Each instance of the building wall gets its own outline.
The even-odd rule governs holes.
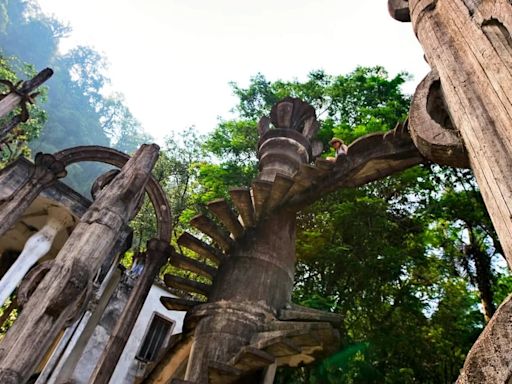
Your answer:
[[[110,380],[110,384],[133,384],[140,364],[135,358],[143,340],[155,312],[167,319],[175,322],[174,326],[171,332],[173,335],[182,332],[182,326],[186,312],[168,310],[160,303],[160,296],[171,296],[168,291],[156,285],[153,285],[138,317],[130,337],[120,358],[117,366]]]

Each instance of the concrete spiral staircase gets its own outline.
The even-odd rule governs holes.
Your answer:
[[[309,363],[336,350],[340,339],[337,329],[343,320],[340,316],[291,304],[266,307],[258,302],[208,299],[215,286],[222,283],[218,277],[224,272],[232,254],[256,238],[252,236],[277,217],[295,212],[326,194],[340,188],[362,185],[424,161],[413,143],[406,124],[398,124],[396,128],[386,133],[371,134],[354,141],[349,147],[347,156],[340,157],[334,162],[315,157],[321,152],[312,137],[319,124],[305,112],[304,106],[293,99],[284,102],[281,110],[288,114],[288,122],[282,123],[279,104],[273,110],[272,122],[278,129],[274,132],[268,128],[269,119],[260,121],[259,131],[262,138],[259,145],[260,173],[250,188],[235,188],[230,190],[231,200],[217,199],[207,204],[207,213],[196,216],[190,222],[199,235],[184,232],[177,241],[180,249],[186,248],[198,257],[191,258],[175,250],[169,262],[180,269],[202,277],[201,282],[172,274],[164,275],[166,286],[186,292],[188,298],[161,297],[161,302],[170,309],[187,311],[184,331],[191,336],[201,321],[208,321],[217,315],[231,312],[245,313],[246,319],[259,316],[258,325],[238,347],[223,355],[225,359],[206,358],[207,381],[211,383],[260,382],[266,368],[287,365],[293,367]],[[296,140],[295,149],[285,148],[289,154],[279,153],[282,145],[291,139]],[[173,375],[173,383],[205,382],[206,378],[185,381],[177,378],[183,375]],[[250,279],[254,277],[254,271],[244,269],[242,278]],[[300,115],[302,126],[298,136],[294,120]],[[278,144],[268,144],[269,139],[283,140]],[[280,166],[286,172],[278,172]]]
[[[278,175],[274,182],[254,181],[251,188],[237,188],[230,191],[233,207],[224,199],[217,199],[207,204],[208,215],[198,215],[191,220],[191,225],[211,241],[204,241],[187,232],[183,233],[178,240],[179,246],[194,252],[198,257],[192,258],[175,251],[170,259],[171,263],[176,267],[203,277],[213,282],[217,271],[237,241],[243,241],[245,234],[257,225],[259,221],[264,219],[267,213],[283,208],[291,197],[311,186],[306,180],[313,180],[322,177],[334,167],[334,163],[319,158],[314,166],[305,165],[294,178]],[[295,366],[312,362],[319,355],[334,352],[339,336],[335,328],[343,320],[337,315],[293,305],[279,310],[276,319],[268,323],[262,331],[254,334],[249,344],[241,349],[228,364],[211,360],[209,367],[209,383],[227,383],[239,381],[247,373],[264,369],[273,364]],[[184,291],[192,295],[197,294],[207,297],[212,285],[174,275],[168,274],[163,278],[167,286]],[[195,308],[203,308],[208,305],[204,301],[178,298],[162,297],[161,301],[169,309],[189,311],[191,315]],[[173,383],[186,383],[186,381],[175,379]]]

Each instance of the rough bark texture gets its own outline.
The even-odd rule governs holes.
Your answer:
[[[30,93],[41,85],[53,75],[53,71],[49,68],[45,68],[30,80],[25,81],[17,88],[4,80],[4,85],[8,83],[10,90],[9,94],[5,95],[0,98],[0,117],[3,117],[14,109],[22,102],[28,102],[27,97],[29,97]]]
[[[57,256],[52,267],[29,300],[20,316],[0,344],[0,382],[8,384],[25,383],[67,321],[77,315],[76,311],[82,297],[86,294],[94,275],[100,267],[103,259],[114,245],[119,231],[134,214],[135,209],[147,180],[158,155],[158,147],[145,145],[126,163],[121,172],[108,187],[104,189],[83,217]],[[38,346],[34,348],[26,346]]]

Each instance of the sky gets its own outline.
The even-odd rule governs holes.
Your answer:
[[[260,72],[270,80],[304,79],[311,70],[322,69],[333,75],[349,73],[357,66],[383,65],[392,75],[402,71],[410,72],[414,77],[403,89],[410,94],[430,69],[423,59],[423,52],[415,37],[410,23],[401,23],[392,19],[387,12],[387,0],[119,0],[39,0],[42,10],[72,27],[72,33],[61,45],[62,52],[78,44],[91,46],[104,55],[110,63],[108,75],[112,80],[112,91],[123,93],[128,107],[146,130],[161,144],[165,136],[192,126],[204,133],[214,130],[219,118],[229,119],[231,110],[237,103],[228,83],[235,82],[242,86],[247,86],[251,77]]]

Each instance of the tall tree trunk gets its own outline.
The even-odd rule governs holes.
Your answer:
[[[474,261],[476,273],[476,284],[479,292],[479,296],[482,304],[486,322],[489,322],[496,310],[494,303],[494,296],[492,288],[492,281],[491,258],[481,247],[472,229],[470,229],[469,232],[470,243],[465,252],[468,258],[472,259]]]

